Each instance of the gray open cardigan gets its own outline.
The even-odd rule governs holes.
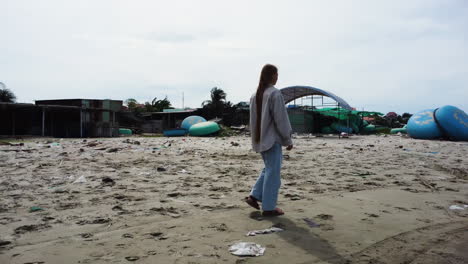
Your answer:
[[[260,142],[254,142],[257,125],[257,116],[256,97],[255,93],[251,98],[250,103],[250,126],[253,150],[257,152],[262,152],[271,148],[276,142],[284,146],[292,145],[291,134],[292,134],[292,130],[285,105],[284,99],[280,91],[273,86],[270,86],[264,91],[262,103],[261,127],[260,138]]]

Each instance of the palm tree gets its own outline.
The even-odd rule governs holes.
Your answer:
[[[0,83],[0,87],[4,87],[2,88],[0,88],[0,102],[14,103],[16,101],[16,97],[12,91],[6,88],[5,84],[1,82]]]
[[[160,100],[158,100],[156,96],[154,99],[150,102],[152,103],[146,102],[147,108],[151,109],[150,111],[160,112],[164,110],[165,109],[173,109],[173,108],[170,102],[167,98],[167,95],[164,99]]]
[[[173,109],[173,108],[169,100],[168,100],[166,96],[164,99],[160,100],[155,100],[158,98],[154,98],[152,104],[156,111],[160,112],[164,110],[165,109]]]
[[[215,108],[220,105],[224,105],[226,98],[226,93],[221,89],[217,87],[213,87],[210,92],[211,100],[207,100],[202,103],[202,107]]]

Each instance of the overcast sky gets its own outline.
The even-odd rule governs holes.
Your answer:
[[[382,111],[410,112],[452,104],[468,112],[468,1],[460,0],[325,1],[272,1],[222,1],[154,1],[83,0],[77,1],[55,0],[0,0],[0,80],[17,95],[19,103],[45,99],[72,98],[87,98],[124,100],[132,97],[142,102],[167,96],[175,107],[182,107],[182,93],[185,93],[185,106],[199,107],[202,101],[209,99],[210,88],[217,86],[226,91],[228,100],[234,102],[247,101],[256,88],[261,68],[267,62],[278,66],[280,74],[277,89],[294,85],[308,85],[332,92],[346,100],[350,105],[359,109]]]

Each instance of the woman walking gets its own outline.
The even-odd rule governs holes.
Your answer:
[[[291,137],[292,130],[281,91],[274,87],[278,78],[278,70],[274,65],[268,64],[262,68],[259,84],[256,93],[251,97],[250,104],[250,125],[253,150],[260,153],[265,165],[251,191],[250,195],[244,199],[249,205],[259,210],[260,208],[258,202],[262,202],[262,215],[267,216],[275,216],[284,214],[283,210],[276,207],[279,189],[281,184],[280,174],[282,159],[282,146],[286,146],[287,151],[293,148]]]

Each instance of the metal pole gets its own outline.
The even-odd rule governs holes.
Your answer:
[[[42,107],[42,135],[44,138],[45,134],[45,109],[46,108]]]

